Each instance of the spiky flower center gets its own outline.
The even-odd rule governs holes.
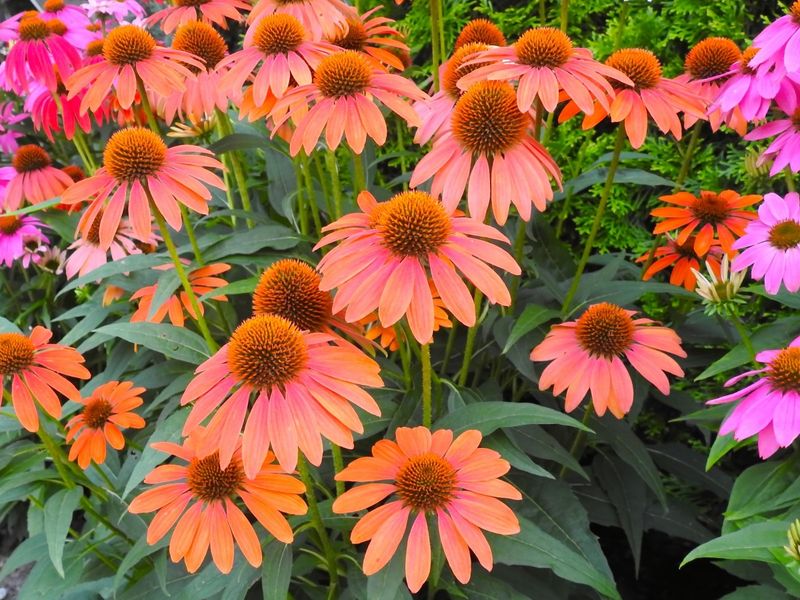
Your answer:
[[[330,42],[344,49],[359,51],[363,50],[369,37],[366,28],[360,19],[354,18],[348,18],[346,27],[339,28],[334,36],[329,39]]]
[[[67,32],[67,27],[63,22],[58,19],[52,19],[47,22],[48,31],[52,34],[62,36]]]
[[[480,63],[464,65],[464,63],[475,57],[477,53],[488,49],[488,45],[481,43],[471,43],[462,46],[455,51],[452,56],[444,65],[444,71],[442,79],[442,88],[449,97],[454,100],[458,100],[463,93],[457,86],[458,81],[464,76],[482,66]]]
[[[774,247],[783,250],[788,250],[800,246],[800,222],[791,219],[787,219],[772,226],[769,233],[769,242]]]
[[[534,67],[556,68],[564,64],[571,57],[573,50],[573,44],[570,38],[559,29],[548,27],[532,28],[525,32],[515,44],[516,55],[521,63]]]
[[[114,29],[108,34],[103,47],[103,55],[108,62],[117,66],[131,65],[150,58],[156,46],[156,42],[152,35],[140,27],[133,25],[123,25]]]
[[[63,0],[46,0],[43,4],[43,8],[45,12],[54,13],[64,9],[65,8],[65,4]]]
[[[800,393],[800,347],[790,347],[782,350],[771,362],[769,366],[769,377],[774,387],[782,391]]]
[[[502,46],[506,46],[506,38],[497,26],[487,19],[475,19],[464,26],[455,43],[455,49],[473,43],[482,43],[487,45]]]
[[[27,144],[19,147],[13,157],[12,161],[12,165],[18,173],[24,173],[39,170],[47,167],[51,165],[51,160],[49,155],[45,150],[38,146],[33,144]]]
[[[755,56],[758,53],[759,49],[750,45],[743,53],[740,62],[741,67],[741,71],[745,74],[752,74],[756,71],[750,66],[750,62]]]
[[[207,502],[219,501],[235,496],[245,479],[244,471],[240,460],[234,459],[224,470],[220,466],[219,452],[216,452],[202,459],[196,458],[192,459],[187,469],[187,483],[193,495],[200,500]]]
[[[305,30],[301,23],[294,17],[288,14],[276,13],[262,18],[257,24],[253,39],[254,46],[266,55],[283,54],[296,50],[305,38]]]
[[[397,256],[425,258],[428,253],[436,251],[448,239],[452,228],[450,218],[441,203],[428,193],[419,191],[401,192],[380,205],[372,217],[372,226],[382,234],[384,246]]]
[[[705,223],[712,224],[717,224],[722,222],[730,216],[731,208],[727,201],[714,192],[706,191],[701,191],[699,198],[697,198],[691,208],[692,214]]]
[[[372,68],[369,62],[361,53],[351,50],[345,50],[328,56],[321,61],[314,76],[314,82],[325,97],[334,98],[349,96],[364,92],[372,80]]]
[[[0,233],[7,235],[12,235],[22,227],[23,223],[22,219],[16,216],[0,216]]]
[[[282,317],[295,324],[299,329],[314,332],[320,331],[327,323],[331,315],[332,299],[330,293],[319,290],[320,276],[309,264],[293,259],[284,259],[276,262],[264,271],[253,293],[253,314],[258,315],[272,314]]]
[[[685,69],[696,79],[703,79],[720,75],[726,73],[736,61],[741,59],[742,54],[739,48],[731,39],[723,37],[710,37],[701,41],[692,48],[686,56]]]
[[[661,64],[655,55],[648,50],[636,48],[617,50],[606,61],[607,65],[620,71],[633,81],[635,88],[640,89],[648,89],[657,85],[662,75]]]
[[[631,346],[635,328],[632,320],[625,310],[616,305],[608,303],[602,303],[590,306],[577,321],[576,334],[578,341],[582,348],[594,356],[610,359],[621,354]]]
[[[61,170],[65,173],[75,182],[80,181],[85,178],[85,174],[82,168],[76,165],[69,165],[62,168]]]
[[[182,7],[193,7],[200,6],[209,2],[211,0],[173,0],[174,5]]]
[[[173,39],[172,48],[190,53],[202,59],[207,70],[212,70],[224,57],[227,52],[227,46],[221,35],[210,25],[201,21],[190,21],[179,28]],[[198,71],[199,67],[191,67],[193,71]]]
[[[452,117],[452,129],[454,137],[468,150],[474,154],[484,153],[490,156],[510,149],[522,140],[529,122],[529,117],[519,111],[514,89],[508,82],[494,81],[475,83],[457,102]]]
[[[397,488],[397,493],[405,505],[418,512],[432,512],[447,505],[454,495],[456,480],[456,472],[450,462],[441,456],[429,452],[409,459],[398,472],[395,484]]]
[[[97,40],[93,40],[89,42],[86,49],[86,53],[87,57],[94,57],[103,55],[104,47],[104,40],[101,39]]]
[[[790,14],[792,15],[793,19],[796,23],[800,23],[800,0],[796,0],[790,8]]]
[[[83,411],[84,424],[91,429],[101,429],[105,425],[112,413],[112,405],[105,398],[99,397],[88,401]]]
[[[165,162],[167,149],[160,136],[148,129],[140,127],[131,127],[119,131],[112,135],[106,145],[104,152],[104,167],[117,180],[130,182],[155,174]]]
[[[232,373],[240,380],[257,389],[268,389],[275,385],[283,385],[291,381],[304,367],[308,358],[307,344],[299,328],[287,319],[273,315],[259,315],[244,321],[232,334],[228,348],[228,360]]]
[[[25,17],[20,20],[18,28],[19,37],[21,41],[43,40],[43,39],[47,38],[50,32],[46,21],[34,16],[35,17]]]
[[[19,373],[33,364],[35,353],[35,347],[31,341],[27,336],[17,333],[0,333],[0,376],[11,375]]]

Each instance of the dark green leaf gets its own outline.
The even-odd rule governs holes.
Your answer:
[[[78,506],[84,490],[80,487],[69,489],[63,489],[51,496],[44,505],[44,528],[49,556],[57,572],[63,577],[64,571],[62,561],[68,532],[72,519],[73,513]]]
[[[267,544],[264,553],[264,559],[262,564],[261,577],[263,600],[285,600],[288,596],[291,579],[293,558],[291,544],[285,544],[277,540],[273,540]]]
[[[114,275],[148,269],[158,265],[164,264],[169,262],[169,258],[158,254],[136,254],[105,264],[85,275],[72,280],[64,285],[57,294],[57,298],[71,290],[87,284],[91,284]]]
[[[187,329],[167,324],[160,324],[145,322],[118,322],[95,329],[95,333],[121,338],[132,344],[137,344],[163,354],[167,357],[183,361],[195,365],[199,365],[209,357],[207,345],[201,336]]]
[[[504,354],[526,334],[553,318],[558,317],[558,311],[537,305],[529,305],[524,310],[520,317],[516,319],[502,352]]]
[[[170,456],[151,447],[154,442],[179,442],[182,428],[187,416],[186,411],[177,411],[158,424],[146,445],[134,468],[122,494],[122,498],[127,497],[130,492],[143,481],[145,476],[157,466],[165,461]]]
[[[490,401],[467,405],[439,419],[436,424],[436,428],[444,428],[451,429],[457,434],[469,429],[477,429],[486,436],[499,428],[546,424],[569,426],[591,432],[591,430],[578,421],[561,412],[540,405],[525,403],[512,403],[496,401]]]
[[[740,530],[726,534],[705,543],[691,551],[682,562],[681,566],[699,558],[714,558],[744,560],[753,560],[765,562],[777,562],[771,551],[782,548],[787,538],[788,522],[762,522],[749,525]]]

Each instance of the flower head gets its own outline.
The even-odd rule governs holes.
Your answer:
[[[162,30],[167,34],[171,33],[179,27],[190,23],[199,22],[207,24],[215,24],[224,29],[228,28],[227,21],[228,19],[238,22],[244,20],[240,11],[248,12],[251,8],[250,3],[239,0],[173,0],[173,6],[161,9],[145,19],[144,23],[148,26],[160,23]]]
[[[633,318],[634,312],[609,303],[592,304],[577,320],[554,325],[545,338],[531,353],[532,361],[552,361],[541,374],[539,382],[540,391],[553,386],[553,394],[558,395],[566,390],[565,411],[570,412],[575,409],[589,391],[597,415],[601,416],[608,410],[620,420],[631,409],[634,398],[633,383],[629,372],[622,360],[623,355],[635,370],[665,395],[669,393],[669,382],[665,373],[682,376],[684,371],[668,354],[687,357],[680,345],[680,339],[672,329],[655,325],[652,320],[645,318]]]
[[[724,254],[720,263],[716,265],[714,262],[706,261],[707,276],[692,267],[692,272],[696,278],[697,282],[696,292],[703,300],[706,306],[705,313],[711,315],[718,314],[729,315],[734,311],[736,306],[745,303],[745,299],[738,293],[747,271],[731,272],[730,261],[727,254]]]
[[[784,112],[784,118],[768,122],[758,127],[743,137],[747,140],[759,140],[776,136],[759,158],[758,166],[772,160],[770,176],[774,176],[788,166],[794,173],[800,171],[800,153],[796,150],[800,142],[800,103],[794,94],[779,95],[776,99],[777,106]]]
[[[354,8],[341,0],[260,0],[253,8],[248,18],[248,23],[257,24],[263,17],[275,14],[285,14],[294,17],[307,30],[311,33],[312,39],[319,40],[327,36],[335,35],[338,28],[346,25],[348,18],[355,18],[356,14]]]
[[[23,132],[9,127],[15,125],[29,117],[27,112],[18,111],[12,102],[0,103],[0,151],[6,153],[11,154],[15,152],[19,146],[17,139],[23,137]]]
[[[11,382],[11,393],[12,405],[17,417],[24,428],[32,433],[39,430],[39,417],[36,404],[42,407],[48,415],[56,419],[60,418],[62,409],[57,392],[76,402],[80,400],[80,392],[64,376],[82,379],[89,379],[90,373],[83,365],[84,359],[74,348],[50,342],[52,331],[37,325],[28,336],[18,333],[0,333],[0,386],[5,390],[7,377]]]
[[[39,16],[46,21],[57,19],[69,27],[80,28],[85,29],[90,23],[89,17],[83,8],[68,3],[64,0],[45,0],[42,4],[42,11]]]
[[[759,51],[751,62],[751,66],[758,69],[759,74],[772,70],[787,72],[795,75],[800,69],[800,59],[796,56],[798,40],[800,40],[800,0],[792,3],[787,14],[765,27],[753,41],[753,45],[757,47]]]
[[[262,559],[261,544],[253,526],[237,504],[240,499],[246,508],[269,533],[282,543],[292,543],[293,532],[284,514],[306,514],[307,507],[301,496],[306,490],[302,482],[281,470],[270,453],[261,460],[252,474],[248,475],[243,468],[239,440],[235,440],[235,451],[229,463],[222,468],[217,454],[205,456],[198,450],[203,431],[197,431],[186,439],[182,445],[166,442],[153,443],[153,448],[176,457],[182,462],[157,466],[145,479],[145,483],[156,485],[134,498],[128,510],[133,513],[158,512],[149,525],[146,539],[149,544],[155,544],[175,526],[170,539],[169,554],[173,562],[184,560],[188,571],[193,574],[203,562],[210,548],[214,563],[221,572],[229,573],[233,567],[234,545],[238,546],[247,561],[254,567],[260,566]]]
[[[105,20],[112,18],[118,23],[124,23],[127,18],[132,15],[137,19],[142,19],[145,15],[144,8],[135,0],[88,0],[79,6],[88,12],[87,13],[91,20]]]
[[[66,138],[70,140],[75,136],[76,127],[88,134],[92,129],[92,121],[89,113],[81,113],[80,106],[82,99],[80,95],[68,100],[66,90],[60,82],[55,92],[49,90],[42,85],[34,83],[30,86],[30,90],[25,100],[24,108],[30,112],[34,127],[38,131],[43,130],[48,139],[53,140],[53,133],[63,132]],[[102,109],[94,114],[97,123],[102,124],[104,116]]]
[[[747,225],[744,235],[734,243],[733,248],[742,252],[733,259],[732,270],[738,272],[752,266],[751,277],[756,280],[764,279],[765,288],[771,294],[777,294],[782,284],[792,293],[800,291],[800,196],[793,192],[783,197],[773,193],[766,194],[758,212],[758,218]]]
[[[48,239],[41,230],[44,226],[40,220],[34,217],[26,215],[18,216],[11,216],[0,214],[0,265],[12,266],[14,262],[25,255],[25,247],[30,240],[34,241],[37,246],[49,243]]]
[[[473,43],[478,43],[490,46],[506,46],[506,38],[497,26],[492,22],[486,19],[474,19],[466,24],[462,29],[458,36],[454,45],[454,52],[464,46]]]
[[[794,416],[800,399],[800,337],[793,340],[787,348],[766,350],[756,354],[756,361],[765,364],[762,368],[745,372],[728,380],[724,386],[729,387],[747,377],[758,375],[758,380],[742,389],[707,402],[713,405],[738,401],[737,405],[722,423],[719,434],[726,435],[732,432],[736,440],[743,440],[754,435],[758,437],[758,450],[761,458],[766,459],[782,447],[788,447],[800,434],[800,424]]]
[[[14,211],[21,207],[25,201],[34,205],[56,197],[72,184],[72,179],[53,165],[49,154],[37,144],[28,144],[19,147],[13,156],[11,166],[0,168],[0,180],[6,180],[5,197],[1,205],[8,211]]]
[[[404,70],[405,66],[398,53],[406,53],[410,51],[407,45],[398,39],[403,37],[402,33],[389,25],[395,21],[386,17],[372,16],[382,7],[378,6],[361,15],[348,17],[346,23],[338,27],[336,34],[327,38],[329,42],[342,49],[362,52],[375,61],[376,65],[381,66],[388,65],[400,71]]]
[[[396,441],[381,440],[372,447],[372,456],[356,459],[336,476],[337,480],[363,483],[342,494],[333,504],[334,513],[348,513],[370,508],[388,498],[388,502],[371,510],[359,520],[349,537],[354,544],[369,541],[363,564],[364,573],[370,577],[389,562],[406,534],[409,518],[412,525],[408,533],[405,562],[406,581],[411,592],[416,593],[429,577],[431,563],[431,550],[428,518],[435,526],[448,564],[459,583],[467,583],[471,575],[471,550],[485,569],[492,569],[492,552],[482,530],[501,535],[513,535],[520,531],[519,522],[513,511],[499,499],[521,500],[522,496],[516,488],[499,478],[509,471],[510,465],[494,450],[479,447],[483,436],[476,430],[464,431],[455,440],[451,430],[444,429],[433,432],[423,427],[396,429]]]
[[[66,260],[66,251],[56,246],[52,246],[45,249],[41,254],[37,262],[37,266],[42,269],[56,275],[61,275],[64,271]]]
[[[508,241],[498,230],[469,218],[455,216],[426,192],[412,191],[398,194],[380,205],[369,192],[362,192],[357,199],[362,212],[348,215],[322,229],[327,233],[315,248],[344,240],[320,261],[318,268],[322,275],[321,290],[339,289],[332,304],[335,314],[346,308],[345,317],[348,322],[359,321],[377,309],[382,326],[392,326],[405,315],[414,336],[420,343],[430,343],[434,329],[434,301],[428,281],[431,277],[446,307],[459,321],[471,327],[476,321],[474,303],[462,276],[479,288],[491,302],[506,306],[511,303],[507,286],[489,265],[494,266],[516,275],[520,274],[520,268],[506,251],[480,238]]]
[[[723,254],[719,248],[717,240],[713,241],[706,254],[698,255],[695,249],[696,242],[695,236],[691,236],[682,244],[668,234],[666,238],[666,244],[657,247],[653,255],[655,259],[646,270],[641,278],[646,281],[650,279],[657,273],[667,268],[672,267],[669,281],[672,285],[681,286],[690,291],[694,290],[697,283],[696,273],[700,266],[700,261],[705,258],[707,264],[719,273],[719,255]],[[649,251],[637,259],[637,262],[646,262],[650,256]]]
[[[72,442],[69,455],[69,460],[77,461],[81,468],[86,469],[92,461],[99,465],[106,461],[107,444],[116,450],[123,449],[126,441],[120,429],[142,429],[145,425],[144,419],[132,411],[143,404],[141,394],[146,390],[141,387],[134,387],[131,381],[111,381],[97,387],[88,398],[81,398],[77,401],[84,406],[82,411],[67,423],[66,442]]]

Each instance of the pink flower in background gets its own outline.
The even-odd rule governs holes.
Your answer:
[[[759,375],[759,379],[743,389],[706,402],[713,405],[738,401],[737,405],[722,423],[719,435],[733,434],[735,439],[740,441],[757,435],[759,456],[765,460],[780,448],[790,446],[800,433],[800,336],[785,348],[765,350],[756,355],[756,361],[766,364],[763,368],[745,372],[727,381],[725,386],[729,387],[750,376]]]
[[[0,206],[9,211],[17,210],[26,201],[32,204],[37,204],[56,197],[74,182],[67,174],[52,166],[52,161],[48,153],[39,146],[32,144],[27,144],[18,148],[13,157],[11,166],[0,167],[0,182],[7,182]]]
[[[784,118],[771,121],[753,130],[743,138],[752,141],[777,136],[760,156],[757,164],[760,165],[768,161],[773,160],[769,175],[774,176],[788,165],[794,173],[800,171],[800,105],[796,94],[783,94],[776,98],[777,105],[785,114]]]
[[[89,0],[79,6],[87,11],[88,17],[92,20],[99,20],[103,21],[112,18],[119,23],[125,22],[131,14],[136,19],[143,19],[145,15],[145,9],[135,0]]]
[[[57,19],[63,23],[70,29],[85,29],[89,26],[91,22],[84,8],[72,4],[68,4],[65,0],[45,0],[42,5],[43,11],[39,14],[40,18],[46,21]]]
[[[25,99],[24,108],[30,112],[35,130],[44,132],[48,139],[53,140],[53,133],[63,132],[67,139],[72,140],[77,126],[87,134],[92,130],[92,123],[89,112],[80,114],[81,95],[68,99],[66,91],[61,87],[53,94],[44,86],[34,83]],[[94,113],[99,125],[102,121],[102,113]],[[53,95],[58,95],[61,106],[61,110]]]
[[[243,17],[240,11],[248,12],[251,8],[250,4],[241,0],[204,0],[200,3],[196,0],[174,0],[173,5],[156,12],[144,20],[144,24],[148,27],[160,23],[163,31],[168,34],[173,32],[178,27],[192,22],[201,21],[207,24],[215,24],[224,29],[228,29],[227,20],[242,21]]]
[[[800,0],[793,2],[788,13],[767,26],[754,40],[752,44],[760,50],[750,62],[750,67],[757,68],[761,72],[777,66],[790,73],[800,72]]]
[[[137,243],[137,239],[127,219],[121,220],[108,249],[104,248],[100,243],[99,235],[103,212],[101,211],[97,216],[86,236],[77,238],[68,248],[70,252],[65,265],[66,277],[70,279],[76,276],[83,276],[106,263],[110,260],[115,261],[120,260],[130,255],[142,253]],[[143,240],[144,244],[157,244],[158,238],[152,233],[149,239]]]
[[[326,36],[335,36],[338,28],[347,25],[347,18],[358,18],[355,9],[341,0],[293,0],[289,3],[284,0],[260,0],[254,7],[248,18],[248,23],[252,24],[257,23],[264,16],[278,13],[291,15],[301,23],[311,34],[313,40],[319,40]]]
[[[18,13],[0,23],[0,42],[7,42],[16,39],[18,35],[18,24],[24,13]]]
[[[16,141],[24,135],[20,130],[9,129],[9,126],[20,122],[28,118],[29,114],[25,112],[19,112],[11,101],[0,104],[0,151],[11,154],[16,151],[20,145]]]
[[[7,216],[0,213],[0,265],[11,267],[16,260],[26,256],[26,245],[33,241],[37,247],[50,242],[42,231],[43,225],[39,219],[27,215],[19,216]],[[28,257],[28,264],[30,264],[30,257]]]
[[[777,295],[782,283],[788,291],[793,293],[800,290],[800,196],[794,192],[782,197],[774,193],[767,193],[758,211],[758,219],[748,224],[744,235],[734,243],[733,248],[742,252],[734,258],[732,265],[733,272],[741,271],[752,266],[751,277],[756,280],[764,279],[764,284],[768,293]]]

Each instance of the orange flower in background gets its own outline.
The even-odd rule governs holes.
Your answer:
[[[223,169],[222,164],[214,158],[211,151],[195,145],[176,145],[168,148],[158,134],[141,127],[131,127],[116,132],[107,142],[103,157],[103,166],[92,176],[74,184],[63,193],[62,200],[64,204],[75,204],[91,198],[91,203],[80,219],[78,229],[83,237],[87,238],[98,215],[102,214],[99,232],[100,247],[109,248],[126,207],[131,224],[137,237],[142,240],[148,240],[152,229],[151,202],[173,229],[181,230],[182,218],[179,203],[200,214],[208,214],[208,201],[212,198],[208,186],[225,190],[225,183],[208,169]]]
[[[209,550],[216,566],[223,573],[229,573],[233,567],[234,545],[238,547],[248,562],[255,567],[261,566],[262,558],[261,543],[255,529],[235,501],[240,499],[260,524],[279,541],[289,544],[293,541],[293,532],[283,513],[301,515],[306,513],[307,507],[301,496],[306,490],[304,484],[281,470],[270,453],[259,463],[251,477],[243,471],[239,440],[235,441],[235,450],[228,465],[222,469],[217,454],[205,456],[199,453],[198,441],[203,433],[201,428],[186,439],[182,445],[166,442],[155,442],[151,447],[179,458],[187,464],[167,464],[156,467],[144,480],[146,484],[159,484],[136,497],[130,504],[129,511],[136,514],[158,511],[147,529],[147,542],[152,545],[159,541],[175,526],[170,539],[169,554],[173,562],[184,560],[188,571],[193,574],[202,564]]]
[[[698,256],[695,250],[695,236],[689,237],[684,244],[680,244],[668,234],[666,244],[659,246],[653,254],[654,260],[643,274],[642,279],[646,281],[662,270],[673,267],[668,281],[673,285],[682,286],[689,291],[693,291],[697,283],[695,271],[699,271],[701,261],[705,261],[709,268],[719,273],[721,258],[723,254],[718,245],[718,241],[714,240],[707,254]],[[640,263],[645,262],[651,257],[649,251],[635,261]]]
[[[737,238],[743,235],[745,228],[749,222],[757,218],[757,213],[743,209],[762,201],[762,195],[749,195],[741,196],[733,190],[725,190],[721,192],[701,191],[699,197],[687,192],[682,192],[661,196],[660,200],[674,206],[656,208],[651,211],[651,216],[664,218],[653,230],[657,234],[680,229],[676,239],[677,244],[685,244],[691,234],[696,234],[694,240],[694,250],[701,257],[708,252],[716,233],[723,250],[730,255],[734,252],[732,246]]]
[[[194,22],[201,22],[207,24],[213,23],[224,29],[228,28],[227,21],[228,19],[238,22],[244,18],[240,11],[248,12],[251,8],[250,4],[241,0],[173,0],[173,6],[159,10],[143,20],[147,27],[160,23],[164,33],[169,34],[179,27]]]
[[[190,432],[212,414],[199,451],[202,457],[218,453],[218,461],[223,470],[230,465],[242,431],[242,457],[244,470],[250,476],[254,476],[271,447],[283,469],[289,472],[295,469],[299,449],[314,466],[321,464],[323,449],[321,435],[342,447],[353,448],[352,431],[363,433],[363,426],[351,403],[374,415],[380,415],[380,407],[361,386],[382,387],[378,364],[353,346],[333,343],[338,339],[328,334],[304,332],[287,319],[273,315],[259,315],[244,321],[232,334],[229,342],[200,366],[181,398],[182,405],[195,402],[184,427],[184,434]]]
[[[388,24],[396,22],[388,17],[371,16],[383,7],[378,6],[359,16],[349,17],[344,25],[339,25],[336,35],[327,37],[328,41],[342,49],[362,52],[372,58],[378,66],[388,65],[400,71],[404,70],[405,66],[398,53],[410,53],[409,47],[397,38],[403,37],[402,33]]]
[[[634,312],[609,303],[592,304],[577,320],[552,326],[545,338],[531,353],[531,361],[552,361],[540,374],[539,387],[542,391],[552,387],[555,397],[566,391],[565,411],[571,412],[579,405],[589,391],[596,415],[601,416],[608,410],[619,420],[630,411],[634,398],[632,379],[622,360],[623,355],[635,370],[665,395],[669,394],[669,382],[665,373],[683,377],[683,371],[669,354],[685,358],[687,354],[680,346],[681,340],[672,329],[654,324],[652,320],[645,318],[633,318]]]
[[[377,309],[382,327],[392,326],[405,316],[416,340],[423,344],[431,342],[434,329],[434,295],[428,282],[431,277],[445,306],[458,320],[468,326],[474,325],[476,318],[473,299],[462,277],[474,284],[491,302],[506,306],[512,301],[504,282],[490,266],[497,267],[515,275],[520,275],[520,267],[506,251],[480,238],[509,242],[502,233],[473,219],[452,215],[432,195],[419,191],[403,192],[380,204],[368,191],[358,195],[358,204],[363,212],[349,214],[322,229],[326,233],[314,250],[334,242],[343,241],[320,261],[318,268],[322,275],[321,290],[338,289],[333,306],[335,314],[346,308],[345,318],[351,322],[359,321]]]
[[[69,454],[69,460],[76,461],[82,469],[87,469],[92,460],[98,465],[105,462],[108,444],[116,450],[124,449],[125,439],[120,429],[142,429],[145,425],[144,419],[132,411],[144,403],[140,396],[146,389],[141,387],[134,387],[131,381],[111,381],[100,386],[87,398],[78,400],[84,407],[81,413],[71,418],[66,427],[66,443],[73,442]]]
[[[337,29],[347,24],[347,18],[356,18],[356,10],[341,0],[268,0],[259,0],[253,8],[248,18],[248,23],[258,23],[263,17],[278,13],[292,16],[306,29],[311,32],[313,40],[319,40],[327,36],[335,35]]]
[[[28,336],[18,333],[0,333],[0,383],[4,396],[6,392],[6,377],[10,378],[12,406],[22,426],[31,433],[39,430],[39,417],[36,404],[40,405],[52,418],[60,419],[62,408],[56,391],[68,399],[80,402],[80,391],[64,377],[83,379],[90,379],[90,372],[83,366],[84,358],[74,349],[64,345],[49,343],[53,332],[43,327],[36,325]]]
[[[612,122],[623,122],[628,139],[634,149],[640,148],[646,138],[649,115],[663,134],[669,132],[680,141],[683,132],[679,113],[689,114],[698,119],[706,119],[704,101],[682,83],[662,77],[661,64],[654,54],[648,50],[632,48],[615,51],[606,61],[607,65],[623,73],[633,82],[632,86],[619,87],[608,110],[598,103],[593,112],[586,114],[582,124],[583,129],[589,129],[610,115]],[[559,116],[559,123],[566,121],[582,110],[573,99],[562,110]]]
[[[138,309],[130,316],[130,322],[144,322],[161,323],[167,315],[175,327],[183,327],[185,323],[184,312],[194,319],[198,318],[188,296],[185,291],[181,290],[170,296],[160,306],[153,308],[152,303],[157,293],[158,283],[138,289],[131,297],[131,301],[139,300]],[[231,269],[230,265],[223,263],[215,263],[191,271],[188,276],[193,291],[198,298],[220,287],[227,285],[227,281],[216,276]],[[212,296],[211,300],[222,301],[227,301],[227,295]],[[204,315],[204,305],[200,301],[199,306],[200,313]],[[168,264],[163,267],[171,270],[174,265]]]
[[[522,500],[520,492],[510,484],[498,478],[510,471],[510,465],[494,450],[479,447],[483,437],[477,430],[468,430],[453,439],[453,431],[444,429],[433,432],[424,427],[402,428],[396,430],[396,441],[380,440],[372,447],[372,456],[356,459],[336,476],[337,480],[365,483],[348,490],[333,502],[334,513],[356,512],[369,508],[392,496],[390,501],[370,511],[358,521],[351,533],[350,541],[356,544],[369,541],[363,564],[364,573],[369,576],[381,570],[392,558],[406,534],[409,517],[413,523],[407,536],[405,564],[406,582],[412,593],[416,593],[429,577],[431,564],[431,549],[428,517],[435,526],[448,564],[459,583],[467,583],[471,576],[471,550],[485,569],[492,570],[492,552],[482,530],[502,535],[513,535],[520,531],[519,522],[511,509],[497,498]]]
[[[488,46],[505,46],[507,42],[505,37],[499,28],[492,22],[486,19],[476,19],[469,22],[463,27],[456,40],[454,46],[454,51],[466,45],[474,43],[484,44]]]
[[[0,184],[4,179],[7,183],[4,192],[4,197],[0,205],[6,211],[14,211],[18,209],[26,202],[37,204],[58,196],[73,182],[70,176],[52,165],[52,161],[48,153],[36,144],[21,145],[13,155],[11,167],[0,167]]]

